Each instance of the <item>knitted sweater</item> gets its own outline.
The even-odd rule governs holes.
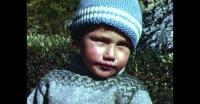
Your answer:
[[[54,70],[48,73],[42,78],[38,84],[38,85],[31,93],[28,97],[27,102],[27,104],[152,104],[151,100],[148,93],[145,89],[145,88],[140,81],[126,74],[122,74],[118,75],[105,79],[101,79],[95,78],[87,73],[79,73],[82,72],[86,72],[86,70],[82,71],[75,71],[63,69],[58,69],[60,70]],[[75,69],[71,67],[71,69],[75,70]],[[77,65],[80,67],[82,66]]]

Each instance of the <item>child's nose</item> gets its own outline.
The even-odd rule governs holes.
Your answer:
[[[107,61],[111,61],[114,62],[115,60],[115,51],[114,46],[110,45],[112,46],[106,48],[105,53],[104,51],[103,59]]]

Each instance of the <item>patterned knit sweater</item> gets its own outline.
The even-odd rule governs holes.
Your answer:
[[[145,89],[145,88],[140,81],[133,77],[126,74],[122,74],[118,75],[105,79],[101,79],[95,78],[87,73],[80,73],[82,72],[86,72],[86,70],[82,71],[76,71],[79,70],[73,71],[75,68],[71,67],[72,70],[68,70],[64,69],[54,70],[48,73],[42,78],[38,84],[38,85],[31,93],[28,97],[27,102],[27,104],[152,104],[151,100],[148,93]],[[85,68],[79,65],[78,64],[79,68]]]

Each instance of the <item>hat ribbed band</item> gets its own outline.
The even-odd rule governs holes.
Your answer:
[[[121,23],[123,24],[122,27],[125,26],[126,26],[125,28],[122,28],[122,30],[127,28],[127,27],[130,28],[131,31],[134,31],[134,34],[137,36],[133,36],[133,34],[129,35],[130,34],[126,34],[135,40],[131,42],[135,43],[134,44],[134,46],[136,45],[139,40],[139,39],[141,35],[142,30],[142,26],[140,22],[131,15],[126,12],[116,8],[111,7],[99,6],[94,6],[96,7],[92,7],[86,8],[81,10],[76,13],[76,18],[75,16],[73,25],[78,24],[76,25],[91,22],[95,23],[96,22],[107,22],[108,25],[109,23],[113,25],[113,24],[117,26],[119,25],[118,23]],[[117,23],[116,23],[110,22],[112,21],[116,21]],[[111,21],[107,21],[110,20],[112,20]],[[123,30],[125,31],[127,30]]]
[[[126,12],[116,8],[111,7],[99,6],[94,6],[96,7],[91,7],[83,9],[76,13],[77,16],[81,16],[94,13],[102,13],[103,10],[103,13],[114,15],[124,18],[124,20],[129,22],[136,26],[139,30],[139,34],[141,34],[142,28],[142,27],[138,20],[136,19],[132,16]]]

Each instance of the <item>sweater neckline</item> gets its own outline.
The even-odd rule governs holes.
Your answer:
[[[101,78],[97,77],[93,74],[91,73],[89,69],[88,69],[84,63],[80,54],[75,54],[77,55],[73,55],[70,60],[69,70],[77,74],[89,77],[93,79],[94,80],[104,80],[108,78]]]

